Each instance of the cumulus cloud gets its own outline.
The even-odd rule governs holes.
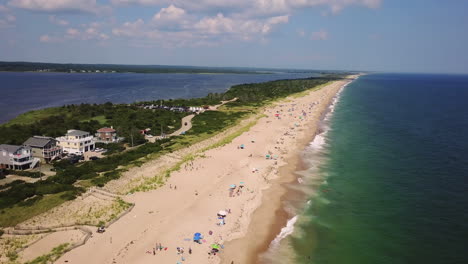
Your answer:
[[[311,35],[311,39],[314,40],[327,40],[329,36],[328,32],[324,30],[319,30],[321,31],[313,32]]]
[[[150,21],[146,22],[142,19],[138,19],[132,22],[126,22],[120,26],[113,29],[112,34],[118,37],[132,38],[133,42],[137,38],[145,42],[146,47],[149,41],[155,45],[170,46],[176,44],[179,46],[197,43],[197,45],[211,45],[229,40],[245,40],[262,39],[273,31],[275,27],[281,24],[287,23],[290,20],[288,15],[270,17],[262,19],[243,19],[236,17],[230,17],[218,12],[215,16],[206,16],[199,18],[188,15],[183,9],[170,5],[169,7],[163,8],[157,13],[153,17]],[[159,24],[160,21],[170,22],[179,27],[177,30],[172,30]]]
[[[62,26],[66,26],[70,24],[69,23],[67,20],[57,18],[55,15],[50,15],[49,17],[49,21],[54,24]]]
[[[109,11],[109,8],[105,6],[99,5],[96,0],[10,0],[8,3],[9,5],[14,7],[33,11],[46,12],[67,12],[90,13],[96,14],[102,12]]]
[[[153,20],[158,21],[175,21],[182,18],[186,15],[186,11],[171,4],[171,5],[166,8],[162,8],[159,12],[154,15]]]

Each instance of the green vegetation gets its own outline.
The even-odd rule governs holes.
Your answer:
[[[65,243],[58,246],[52,249],[53,250],[49,253],[36,258],[34,260],[24,263],[27,264],[47,264],[52,263],[54,262],[64,254],[69,246],[69,243]]]
[[[153,131],[160,131],[162,128],[166,133],[170,133],[181,127],[181,119],[187,114],[159,109],[152,110],[140,108],[136,106],[129,106],[122,104],[105,103],[100,105],[93,104],[70,105],[44,110],[39,110],[40,115],[33,111],[23,114],[7,123],[0,126],[0,142],[4,144],[9,144],[20,145],[32,135],[40,135],[54,137],[62,136],[70,129],[77,129],[89,132],[93,134],[100,128],[106,126],[112,126],[116,129],[118,136],[125,137],[129,144],[132,138],[135,145],[145,143],[145,139],[138,131],[149,127]]]
[[[298,79],[288,80],[280,80],[255,84],[246,84],[236,85],[230,88],[224,95],[224,99],[238,98],[237,102],[229,103],[228,107],[244,106],[257,107],[263,105],[269,101],[284,97],[296,93],[302,92],[336,79],[342,78],[342,76],[332,75],[317,78]]]
[[[102,154],[105,155],[105,156],[117,153],[119,153],[125,150],[125,148],[122,143],[106,143],[108,144],[102,143],[96,143],[96,148],[103,148],[107,150],[107,151]]]
[[[10,170],[5,170],[6,175],[14,175],[27,177],[34,178],[38,178],[42,176],[45,176],[45,174],[41,172],[37,171],[38,172],[28,171]]]
[[[62,72],[68,72],[73,71],[77,72],[86,71],[97,72],[95,71],[104,72],[122,72],[145,73],[226,73],[261,74],[252,69],[238,68],[201,67],[189,66],[177,66],[155,65],[128,65],[106,64],[67,64],[51,63],[29,62],[0,62],[0,71],[18,71],[16,72],[30,71]]]
[[[0,227],[14,226],[24,221],[49,210],[59,205],[68,200],[66,196],[69,195],[69,192],[56,193],[58,194],[46,195],[41,197],[37,196],[39,198],[33,198],[17,204],[9,208],[4,208],[0,209]]]

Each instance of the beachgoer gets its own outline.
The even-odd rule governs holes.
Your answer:
[[[153,255],[157,254],[156,253],[156,251],[154,247],[153,249]]]
[[[188,250],[189,254],[192,254],[192,250],[190,246],[189,248],[189,252]]]

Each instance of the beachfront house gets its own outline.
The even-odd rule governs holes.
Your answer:
[[[113,127],[106,127],[99,129],[95,135],[96,136],[95,140],[96,142],[105,143],[113,143],[118,142],[122,139],[118,137],[117,138],[117,133],[115,129],[113,129]]]
[[[51,137],[37,136],[32,136],[22,144],[28,146],[32,149],[32,153],[33,157],[39,158],[43,162],[49,162],[54,159],[58,157],[62,154],[62,148],[57,144],[57,140]]]
[[[0,169],[6,169],[23,170],[33,168],[39,163],[39,159],[32,156],[32,152],[30,147],[26,146],[9,145],[5,144],[0,144]]]
[[[68,130],[65,136],[60,137],[56,138],[58,145],[62,148],[64,153],[77,154],[81,155],[86,152],[94,150],[95,146],[94,137],[88,132],[77,130]]]

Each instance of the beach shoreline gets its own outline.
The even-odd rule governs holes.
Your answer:
[[[346,85],[358,77],[352,76],[350,81],[342,84],[333,96],[328,98],[326,103],[320,112],[320,118],[308,123],[307,127],[310,133],[298,139],[294,148],[297,152],[285,159],[286,164],[279,168],[280,177],[274,180],[270,187],[263,192],[262,202],[252,215],[249,225],[249,230],[246,236],[227,242],[226,246],[231,249],[232,256],[222,256],[221,263],[225,263],[229,264],[229,257],[233,258],[236,254],[235,252],[243,251],[246,256],[241,263],[271,263],[265,257],[273,242],[278,236],[282,230],[295,215],[289,212],[285,203],[298,202],[304,202],[307,198],[306,194],[290,187],[298,183],[300,176],[298,172],[306,170],[307,167],[303,159],[303,155],[306,148],[315,138],[318,135],[322,133],[320,126],[328,114],[331,110],[330,108]]]

